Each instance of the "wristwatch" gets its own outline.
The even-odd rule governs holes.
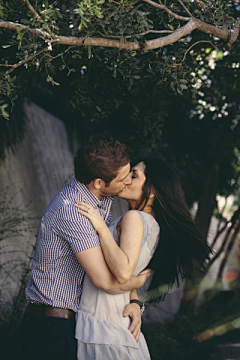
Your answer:
[[[144,303],[139,300],[135,299],[130,300],[130,303],[135,303],[139,305],[140,306],[140,310],[141,316],[143,315],[145,308],[145,307]]]

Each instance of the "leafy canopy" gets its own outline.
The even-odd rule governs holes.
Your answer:
[[[120,76],[128,79],[131,86],[142,76],[158,78],[158,85],[169,80],[180,94],[200,78],[191,74],[198,64],[190,53],[199,43],[216,48],[231,48],[238,38],[240,25],[238,1],[198,0],[159,1],[145,0],[140,1],[86,0],[77,1],[63,0],[30,2],[30,0],[0,0],[1,68],[0,88],[1,92],[0,114],[7,119],[21,87],[25,83],[25,72],[41,72],[47,81],[56,86],[60,85],[57,79],[59,71],[67,70],[66,74],[77,72],[94,57],[104,64],[105,68],[112,73],[114,78]]]

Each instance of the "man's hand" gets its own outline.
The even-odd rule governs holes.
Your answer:
[[[137,342],[138,342],[141,330],[141,314],[139,305],[134,303],[132,304],[128,304],[125,308],[123,315],[125,317],[129,316],[130,317],[132,321],[129,330],[132,334]]]

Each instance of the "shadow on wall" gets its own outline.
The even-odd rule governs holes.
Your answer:
[[[23,270],[29,262],[29,256],[31,256],[33,247],[35,243],[35,238],[40,218],[46,206],[64,184],[68,182],[73,175],[73,154],[71,151],[65,126],[62,122],[33,103],[25,103],[25,111],[27,120],[25,136],[14,152],[10,150],[7,152],[6,157],[0,164],[0,173],[1,193],[0,191],[1,215],[0,260],[1,264],[0,279],[1,291],[0,295],[2,307],[11,301],[18,291],[20,286]]]

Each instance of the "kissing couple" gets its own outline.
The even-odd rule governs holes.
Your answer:
[[[163,299],[169,288],[181,277],[191,277],[195,272],[204,270],[204,264],[209,255],[209,247],[203,239],[190,214],[181,185],[175,172],[161,161],[155,158],[143,158],[130,169],[130,152],[127,146],[112,138],[92,137],[78,150],[74,160],[75,176],[52,200],[44,212],[39,227],[36,240],[36,246],[31,265],[32,278],[26,288],[27,306],[22,323],[23,346],[25,359],[44,360],[100,360],[104,359],[143,360],[151,359],[144,336],[141,331],[141,316],[144,310],[144,305],[140,300],[136,290],[142,287],[151,274],[151,282],[148,291],[149,295],[156,294],[156,290],[164,285],[166,290],[162,293],[158,291],[158,300]],[[113,222],[110,210],[115,195],[129,202],[129,210]]]

